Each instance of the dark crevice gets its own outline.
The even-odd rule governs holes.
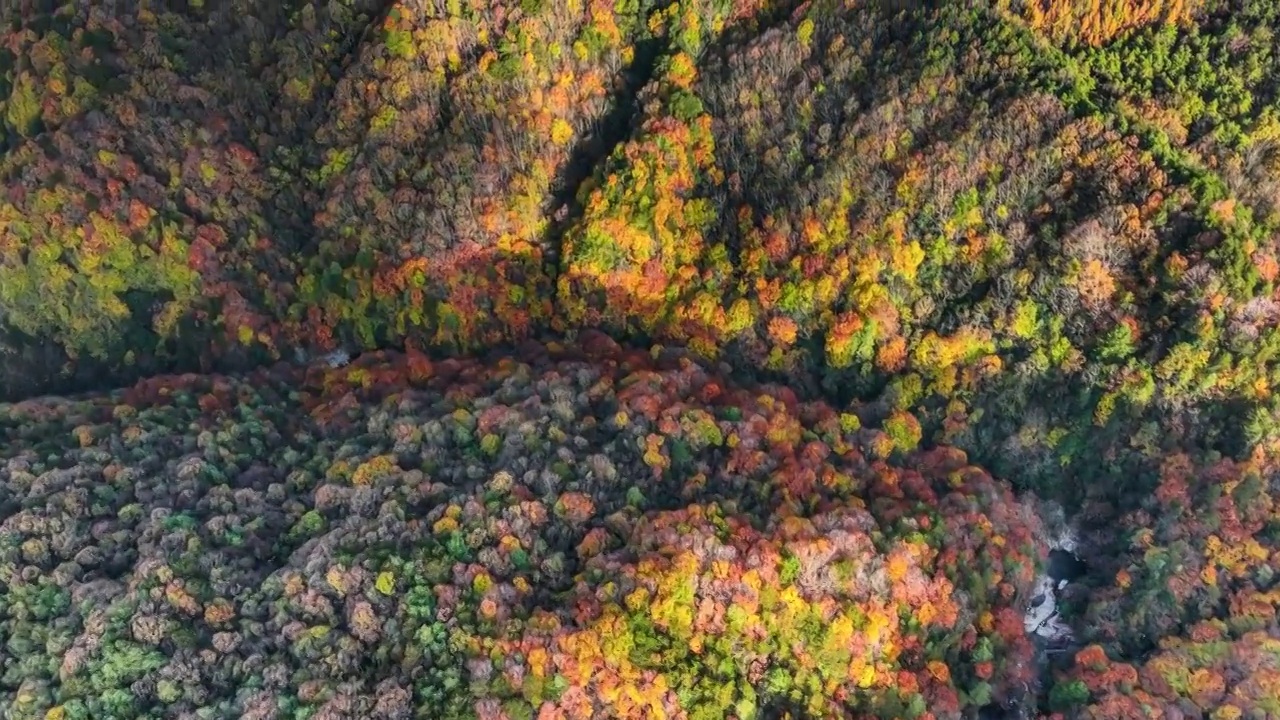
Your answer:
[[[312,149],[316,132],[327,116],[327,112],[341,81],[339,74],[354,63],[374,28],[379,27],[394,3],[390,0],[377,0],[372,11],[359,13],[353,31],[342,37],[340,47],[324,71],[334,74],[334,83],[318,83],[305,114],[287,136],[276,138],[271,148],[259,148],[270,166],[287,170],[292,181],[274,189],[269,200],[264,203],[263,213],[269,226],[277,230],[277,240],[297,252],[314,242],[314,230],[310,225],[317,204],[321,203],[320,189],[312,186],[304,179],[305,171],[319,165],[319,157],[288,157],[288,150],[294,148]],[[291,27],[289,32],[273,41],[275,56],[270,71],[279,75],[286,48],[280,47],[298,27]],[[288,78],[276,76],[274,92],[283,93]]]
[[[547,249],[544,259],[544,270],[554,285],[559,274],[564,234],[582,217],[583,208],[579,191],[585,183],[637,129],[641,117],[639,93],[653,79],[658,61],[665,49],[658,38],[647,38],[636,43],[633,63],[623,75],[610,111],[594,123],[593,131],[574,147],[564,169],[555,182],[549,205],[555,215],[540,245]]]
[[[552,222],[543,237],[542,247],[547,248],[543,267],[554,284],[561,268],[563,239],[566,232],[581,219],[583,210],[581,192],[584,183],[607,163],[617,148],[632,138],[645,118],[640,99],[641,92],[655,79],[658,61],[676,51],[668,38],[647,37],[634,43],[635,57],[631,66],[621,77],[621,86],[615,93],[612,109],[595,123],[594,130],[575,147],[560,177],[556,180],[549,206],[553,214]],[[713,59],[725,60],[730,52],[759,37],[769,30],[785,23],[796,2],[783,2],[772,10],[755,18],[753,22],[729,27],[701,53],[699,65],[705,65]],[[558,294],[552,301],[559,302]]]

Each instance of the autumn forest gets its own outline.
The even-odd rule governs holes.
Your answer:
[[[1260,0],[8,0],[0,3],[0,717],[12,720],[592,720],[1043,720],[1280,720],[1280,3]]]

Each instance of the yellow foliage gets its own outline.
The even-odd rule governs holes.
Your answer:
[[[749,302],[741,297],[733,302],[728,311],[725,329],[731,337],[739,334],[751,327],[754,321],[753,313]]]
[[[552,122],[551,129],[551,137],[553,142],[558,145],[566,145],[572,140],[574,133],[573,128],[563,119],[558,118]]]
[[[920,371],[936,376],[946,369],[963,362],[971,361],[994,352],[994,344],[986,331],[966,327],[947,337],[942,337],[931,331],[918,343],[912,354],[912,362]]]
[[[814,21],[810,18],[806,17],[800,24],[797,29],[797,39],[801,47],[808,49],[815,27]]]
[[[696,66],[692,58],[686,53],[681,52],[676,54],[671,60],[668,70],[667,79],[679,88],[687,90],[691,88],[697,76]]]
[[[346,574],[341,567],[335,565],[330,567],[326,574],[326,582],[341,596],[345,596],[348,590],[347,585]]]
[[[874,666],[870,665],[866,665],[859,674],[858,681],[858,687],[865,689],[872,687],[875,681],[876,674]]]
[[[628,610],[633,612],[637,612],[648,606],[650,595],[647,589],[643,587],[638,587],[630,593],[625,596],[624,603]]]
[[[909,557],[904,553],[896,551],[891,554],[886,567],[889,578],[894,583],[900,582],[906,575],[910,568],[910,564]]]
[[[546,671],[549,659],[547,651],[541,647],[535,647],[526,654],[526,661],[529,665],[531,674],[535,677],[540,679],[546,676]]]
[[[1038,306],[1032,300],[1025,300],[1015,308],[1010,325],[1010,330],[1014,336],[1023,339],[1030,339],[1036,334],[1038,327]]]
[[[375,587],[381,594],[389,596],[393,594],[395,589],[395,574],[389,571],[380,572],[375,582]]]
[[[994,615],[989,611],[985,611],[979,616],[978,623],[979,629],[986,633],[992,632],[994,628]]]
[[[393,472],[398,466],[394,456],[388,455],[381,455],[373,458],[359,465],[353,473],[351,480],[354,485],[370,485],[372,482]]]
[[[1212,535],[1206,540],[1205,551],[1206,559],[1213,565],[1223,568],[1237,578],[1246,576],[1256,567],[1269,561],[1270,553],[1252,537],[1246,538],[1242,542],[1226,544],[1216,535]]]
[[[925,256],[924,250],[917,241],[913,240],[908,243],[897,245],[893,248],[890,261],[890,267],[905,280],[911,281],[916,278],[917,271]]]
[[[1243,716],[1243,711],[1235,705],[1228,704],[1217,707],[1210,715],[1210,720],[1240,720]]]
[[[827,633],[826,642],[827,646],[834,649],[846,649],[850,646],[855,631],[853,620],[846,614],[840,613],[830,625]]]

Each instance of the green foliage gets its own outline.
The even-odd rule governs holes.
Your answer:
[[[1090,700],[1090,692],[1084,683],[1079,679],[1055,683],[1050,690],[1049,697],[1050,707],[1056,712],[1065,712],[1082,707]]]
[[[888,717],[948,717],[1009,698],[1025,648],[1011,615],[960,614],[969,625],[922,639],[901,656],[943,663],[905,669],[922,692],[888,690],[898,655],[867,672],[840,653],[866,639],[866,598],[839,600],[855,630],[846,646],[816,651],[836,605],[764,598],[778,624],[750,633],[741,607],[691,606],[701,579],[725,568],[663,574],[639,560],[672,559],[671,546],[638,550],[651,523],[683,518],[668,535],[765,532],[743,557],[856,494],[886,529],[867,536],[885,554],[901,529],[923,546],[961,530],[938,513],[939,489],[969,482],[954,461],[910,509],[894,504],[933,482],[883,468],[951,444],[1018,484],[1084,512],[1100,563],[1072,606],[1086,633],[1114,657],[1145,658],[1141,683],[1067,670],[1047,693],[1053,710],[1121,714],[1145,697],[1233,717],[1280,712],[1267,695],[1214,684],[1264,671],[1225,665],[1229,646],[1273,654],[1276,515],[1269,487],[1278,446],[1280,227],[1280,13],[1275,2],[768,3],[755,0],[237,3],[137,3],[107,18],[94,3],[19,3],[0,12],[0,388],[4,399],[129,382],[161,370],[260,369],[252,381],[158,378],[62,415],[55,406],[0,406],[3,487],[28,499],[0,524],[0,694],[24,717],[325,716],[342,710],[351,677],[396,679],[381,697],[402,715],[467,716],[530,718],[586,697],[625,716],[681,706],[693,717],[836,713],[835,688]],[[402,374],[371,364],[280,378],[278,360],[395,346],[447,353],[513,347],[553,332],[589,357],[596,327],[654,352],[617,359],[625,372],[592,385],[568,367],[520,406],[496,389],[476,404],[477,377],[417,353]],[[761,404],[718,384],[663,415],[637,359],[664,360],[675,346],[795,389]],[[1019,584],[1028,540],[1000,535],[948,546],[928,578],[948,577],[973,604]],[[780,540],[771,592],[819,585],[807,554]],[[586,642],[595,674],[561,659],[534,676],[531,649],[562,652],[565,637]],[[672,606],[654,614],[627,604],[662,581]],[[917,577],[859,585],[920,593]],[[292,669],[287,682],[254,659],[265,653]],[[704,524],[679,515],[682,506],[718,508]],[[839,567],[845,580],[880,561],[869,556]],[[922,632],[915,604],[893,632]],[[726,628],[691,645],[695,626],[725,622]]]
[[[412,59],[415,53],[414,43],[412,33],[406,30],[395,29],[387,31],[384,40],[385,45],[389,53],[395,57],[406,59]]]
[[[39,131],[41,123],[40,97],[35,86],[35,79],[24,74],[18,80],[5,104],[5,120],[9,129],[20,136],[31,137]]]

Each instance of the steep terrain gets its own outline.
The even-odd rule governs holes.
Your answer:
[[[938,3],[885,0],[315,0],[17,0],[0,7],[0,388],[4,493],[0,501],[0,707],[19,717],[250,716],[357,717],[447,705],[456,716],[967,717],[986,709],[1114,719],[1155,712],[1229,719],[1280,716],[1279,697],[1280,383],[1280,9],[1268,0],[1002,0]],[[1077,643],[1036,656],[1013,619],[1030,600],[1049,537],[1031,512],[1034,495],[1067,507],[1087,572],[1054,598]],[[522,433],[558,428],[521,466],[507,431],[475,432],[489,402],[520,408]],[[769,564],[789,559],[794,596],[750,599]],[[848,572],[904,573],[900,553],[922,574],[851,586]],[[603,337],[663,359],[679,346],[683,364],[653,366]],[[826,648],[813,625],[838,627],[850,636]],[[741,604],[778,621],[761,626],[728,611]],[[534,501],[554,520],[505,517]],[[1018,501],[969,461],[1028,494]],[[564,476],[580,463],[592,468],[580,487]],[[519,549],[534,574],[504,560]],[[156,669],[164,687],[128,669]]]

